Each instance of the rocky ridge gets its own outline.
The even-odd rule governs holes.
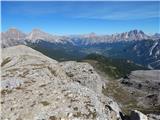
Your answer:
[[[45,120],[68,119],[92,119],[111,120],[115,120],[120,119],[119,111],[120,113],[121,111],[117,104],[111,99],[103,95],[101,91],[102,86],[100,77],[98,75],[90,65],[86,63],[69,62],[63,63],[59,63],[28,47],[22,45],[18,46],[6,48],[2,50],[2,61],[1,65],[2,69],[2,80],[1,93],[2,97],[1,102],[2,110],[1,119],[16,120]]]
[[[1,119],[4,120],[68,120],[86,120],[90,119],[95,120],[159,120],[159,116],[151,115],[147,117],[147,116],[142,113],[138,111],[133,111],[130,117],[126,118],[123,114],[118,104],[111,99],[112,98],[107,97],[102,94],[102,87],[105,87],[103,82],[100,77],[90,64],[83,62],[77,62],[73,61],[63,62],[60,63],[55,60],[51,59],[40,53],[28,47],[23,45],[2,49],[2,59],[1,66],[2,70],[1,93]]]

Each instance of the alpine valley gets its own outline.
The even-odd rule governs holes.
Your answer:
[[[98,35],[94,33],[79,35],[74,35],[62,36],[49,34],[38,29],[34,29],[29,33],[24,33],[17,29],[13,28],[1,33],[2,57],[1,66],[2,70],[1,93],[2,98],[1,101],[2,111],[1,118],[3,120],[160,120],[160,34],[149,35],[140,30],[132,30],[128,32],[120,33],[109,35]]]

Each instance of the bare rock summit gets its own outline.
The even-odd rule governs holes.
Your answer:
[[[121,119],[119,114],[121,111],[117,103],[112,100],[112,99],[105,96],[101,93],[102,84],[103,84],[98,74],[94,70],[92,66],[86,63],[73,62],[73,61],[68,62],[60,63],[55,60],[51,59],[40,53],[28,47],[23,45],[6,48],[2,50],[2,59],[1,66],[2,70],[1,91],[1,119],[4,120],[89,120],[119,120]]]

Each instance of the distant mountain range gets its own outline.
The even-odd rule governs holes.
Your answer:
[[[33,48],[39,51],[52,58],[59,60],[80,60],[84,58],[88,55],[93,53],[100,54],[107,57],[116,58],[120,59],[119,58],[131,60],[137,64],[140,64],[151,69],[160,69],[160,34],[158,33],[153,34],[155,35],[149,35],[140,30],[132,30],[128,32],[120,33],[109,35],[98,35],[94,33],[87,34],[81,35],[77,35],[63,36],[53,35],[42,31],[38,29],[34,29],[29,33],[28,34],[21,32],[21,31],[14,28],[12,28],[7,31],[1,33],[2,44],[2,48],[13,46],[21,44],[24,44]]]
[[[21,43],[25,44],[26,42],[26,41],[34,43],[39,42],[41,40],[45,40],[45,41],[57,43],[57,42],[59,43],[63,42],[62,39],[64,37],[60,36],[52,35],[44,32],[38,29],[33,29],[32,32],[31,32],[28,34],[24,33],[17,29],[13,28],[9,29],[8,31],[4,32],[1,33],[2,37],[1,35],[2,41],[2,47],[15,46],[13,45],[19,44],[23,44]]]
[[[139,40],[150,39],[155,40],[160,39],[160,34],[158,33],[153,34],[155,35],[148,35],[143,32],[144,31],[138,30],[132,30],[128,32],[120,33],[109,35],[97,35],[94,33],[87,34],[81,35],[60,36],[50,34],[42,31],[38,29],[33,29],[30,33],[26,34],[15,28],[12,28],[5,32],[2,32],[1,36],[2,40],[2,47],[4,47],[13,46],[14,44],[25,43],[25,41],[33,42],[37,42],[41,40],[42,40],[54,43],[70,43],[76,45],[87,45],[112,42],[125,41]]]

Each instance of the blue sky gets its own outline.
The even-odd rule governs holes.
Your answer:
[[[103,2],[95,2],[97,1],[91,2],[61,2],[51,1],[45,2],[41,1],[37,2],[29,1],[24,2],[24,1],[15,2],[3,1],[1,5],[2,11],[2,31],[5,31],[10,28],[13,27],[17,28],[25,32],[30,32],[34,28],[38,28],[50,33],[55,34],[81,34],[93,32],[100,34],[110,34],[120,32],[128,31],[132,29],[137,29],[142,30],[147,33],[151,33],[160,32],[160,2],[154,2],[150,1],[146,2],[142,1],[143,2],[115,2],[117,1],[111,2],[107,1]]]

